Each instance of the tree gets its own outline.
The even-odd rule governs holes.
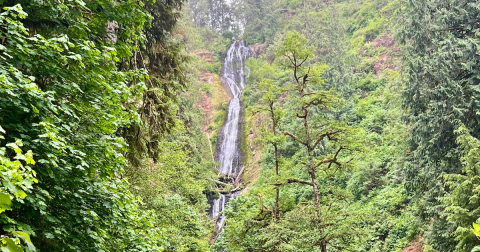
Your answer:
[[[259,108],[261,111],[266,112],[269,119],[269,128],[264,131],[264,136],[262,137],[264,141],[272,145],[274,149],[275,170],[275,174],[277,182],[278,183],[279,179],[280,159],[280,145],[284,142],[284,138],[278,131],[279,125],[283,115],[284,111],[279,108],[278,96],[282,93],[281,88],[273,83],[273,80],[268,79],[264,79],[260,84],[259,82],[259,87],[263,92],[260,102],[265,105]],[[279,218],[280,194],[280,184],[277,184],[275,189],[276,190],[275,203],[273,214],[273,218]]]
[[[272,251],[325,251],[329,249],[344,250],[349,248],[350,244],[343,241],[354,234],[353,228],[356,224],[354,219],[347,219],[353,210],[347,207],[350,197],[349,193],[336,181],[339,174],[346,170],[349,159],[348,155],[358,147],[355,142],[355,134],[342,122],[330,117],[341,101],[334,90],[322,90],[322,74],[327,67],[313,63],[313,49],[307,46],[308,40],[298,32],[286,33],[285,39],[276,47],[277,72],[286,67],[285,75],[274,81],[265,79],[258,84],[261,95],[259,110],[267,113],[264,140],[268,144],[264,167],[274,167],[274,169],[262,170],[263,176],[260,187],[249,191],[250,195],[233,200],[226,208],[227,223],[224,237],[219,242],[227,241],[227,249],[243,251],[255,250]],[[275,189],[273,195],[269,192],[273,185]],[[254,198],[259,198],[259,203],[253,204]],[[287,142],[281,138],[292,139]],[[282,83],[281,87],[274,82]]]
[[[147,159],[152,159],[156,161],[160,152],[159,144],[175,126],[179,122],[176,117],[178,108],[178,92],[185,90],[187,82],[185,72],[188,58],[183,49],[183,44],[174,40],[172,33],[180,16],[179,12],[183,6],[184,0],[177,0],[173,1],[157,1],[153,3],[146,2],[145,7],[152,19],[151,23],[143,30],[145,40],[139,41],[134,50],[133,57],[124,58],[120,65],[121,69],[131,71],[148,71],[149,76],[144,83],[147,88],[138,91],[143,93],[140,99],[130,98],[127,105],[131,110],[136,110],[140,117],[140,121],[126,126],[119,131],[120,135],[125,138],[129,146],[127,157],[130,164],[127,170],[127,176],[133,178],[137,168]],[[129,87],[134,88],[136,83],[132,82]]]
[[[456,226],[455,232],[453,234],[457,243],[455,251],[470,251],[478,242],[475,236],[470,230],[471,223],[477,222],[480,215],[480,210],[479,206],[480,200],[478,196],[480,187],[480,140],[472,136],[467,128],[462,123],[457,122],[457,128],[455,132],[458,136],[456,141],[462,149],[462,155],[461,160],[463,164],[463,169],[461,174],[447,174],[443,175],[445,185],[448,189],[448,192],[441,200],[445,208],[444,216],[449,223]]]
[[[323,165],[327,165],[329,170],[333,166],[342,166],[338,159],[341,151],[348,150],[341,136],[347,130],[332,121],[324,120],[328,118],[314,118],[314,113],[320,113],[324,110],[331,110],[340,104],[341,100],[335,95],[333,90],[324,91],[317,88],[324,83],[320,78],[321,74],[327,69],[326,65],[306,67],[308,59],[313,56],[312,49],[306,47],[308,40],[297,32],[287,34],[285,39],[276,51],[276,56],[281,58],[281,64],[293,70],[294,83],[293,88],[296,93],[295,101],[300,112],[296,112],[295,116],[302,121],[301,129],[295,134],[285,130],[283,134],[290,137],[296,142],[304,146],[306,153],[306,163],[311,179],[311,183],[307,182],[300,182],[312,186],[315,198],[315,203],[320,205],[320,200],[316,176],[318,168]],[[320,159],[313,153],[319,145],[325,140],[339,145],[333,155],[327,158]]]
[[[245,30],[243,37],[247,44],[262,43],[272,44],[276,34],[280,29],[279,24],[282,18],[282,10],[280,1],[249,0],[244,1],[245,9]]]
[[[289,23],[289,29],[299,31],[307,37],[314,49],[314,54],[321,59],[323,63],[330,67],[323,73],[324,85],[324,89],[333,88],[342,95],[346,102],[353,102],[353,99],[347,99],[357,92],[353,84],[355,75],[354,69],[356,57],[350,53],[350,44],[347,37],[347,28],[348,20],[342,16],[340,7],[320,1],[307,1],[303,1],[304,6],[295,8],[302,13],[297,13]],[[351,110],[348,105],[344,108]],[[346,117],[350,115],[343,115]]]
[[[329,205],[328,209],[332,208],[336,200],[340,200],[347,195],[333,193],[322,200],[318,184],[318,174],[324,174],[328,177],[334,175],[337,171],[345,166],[349,161],[341,159],[345,151],[355,151],[354,143],[349,139],[350,129],[341,122],[328,118],[329,112],[340,106],[341,100],[335,93],[333,89],[326,91],[320,88],[324,82],[321,78],[322,73],[327,69],[327,65],[318,65],[308,66],[308,59],[313,57],[312,48],[307,47],[308,40],[297,32],[286,33],[285,39],[276,50],[276,56],[280,59],[280,64],[291,69],[293,73],[294,81],[292,90],[295,94],[294,98],[290,95],[291,105],[295,114],[293,117],[301,121],[301,125],[296,127],[295,132],[283,131],[284,135],[288,136],[294,141],[299,144],[303,154],[299,161],[306,167],[310,178],[310,182],[294,179],[287,179],[288,183],[299,183],[311,186],[314,194],[314,207],[316,214],[311,216],[312,221],[317,227],[322,236],[312,245],[319,246],[322,252],[327,251],[327,244],[333,245],[335,239],[347,234],[340,232],[329,233],[327,226],[334,225],[328,217],[329,213],[325,213],[322,204]],[[303,214],[308,216],[308,211]]]
[[[460,120],[471,132],[474,137],[479,137],[480,127],[478,111],[480,94],[478,87],[480,74],[477,68],[480,58],[476,52],[480,42],[476,38],[476,32],[480,26],[478,21],[479,3],[465,0],[447,1],[413,1],[406,1],[405,24],[400,35],[405,47],[405,64],[406,88],[403,95],[404,105],[408,110],[407,121],[412,125],[412,134],[410,140],[411,154],[404,170],[405,184],[409,190],[419,196],[422,215],[426,220],[434,218],[433,224],[442,228],[434,228],[430,237],[436,249],[443,251],[454,251],[454,243],[450,235],[452,227],[438,218],[444,208],[437,199],[445,195],[445,188],[438,177],[443,174],[458,174],[462,171],[460,146],[456,142],[454,120]]]
[[[206,0],[192,0],[194,1],[189,1],[190,7],[192,9],[193,15],[193,19],[196,26],[202,27],[204,26],[208,26],[209,22],[208,7],[208,1]]]

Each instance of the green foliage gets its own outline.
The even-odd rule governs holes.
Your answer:
[[[121,69],[128,69],[136,71],[140,69],[149,70],[149,76],[144,82],[146,89],[137,91],[142,92],[142,97],[130,97],[127,106],[129,110],[136,111],[140,116],[140,123],[133,123],[121,129],[120,133],[125,139],[129,146],[128,161],[134,167],[138,167],[144,158],[152,158],[155,162],[160,151],[159,142],[164,134],[170,133],[176,124],[177,98],[177,93],[186,87],[186,80],[184,72],[189,59],[183,49],[183,43],[176,41],[171,32],[175,27],[183,1],[177,0],[166,2],[162,1],[150,2],[146,1],[145,9],[150,15],[153,21],[143,30],[144,38],[141,48],[131,47],[134,52],[132,61],[122,60]]]
[[[254,106],[257,102],[262,96],[262,89],[259,84],[265,79],[274,80],[280,79],[283,73],[263,59],[257,59],[252,57],[247,60],[246,65],[250,71],[250,73],[247,79],[248,84],[245,88],[243,92],[243,103],[246,109],[249,109],[249,107]],[[252,110],[256,110],[253,107]]]
[[[359,9],[355,14],[350,17],[349,23],[351,24],[347,31],[349,33],[356,39],[360,39],[364,42],[372,41],[374,39],[379,35],[383,27],[386,23],[385,17],[377,13],[390,1],[369,0],[362,3],[361,7]]]
[[[360,238],[356,243],[360,251],[400,251],[416,236],[420,229],[419,225],[414,214],[414,209],[408,208],[404,209],[408,199],[405,189],[400,185],[392,185],[374,189],[366,196],[353,204],[358,204],[353,209],[359,209],[358,217],[359,215],[365,228],[362,231]]]
[[[212,31],[221,32],[219,33],[226,32],[238,37],[242,32],[242,27],[245,21],[244,16],[245,15],[243,1],[207,0],[190,0],[190,7],[192,10],[194,23],[200,27],[209,27]]]
[[[86,20],[79,17],[74,7],[84,10],[90,6],[78,1],[57,6],[47,1],[40,7],[36,1],[26,5],[26,11],[37,7],[41,9],[29,18],[19,5],[7,9],[0,16],[0,34],[2,38],[0,68],[0,110],[2,114],[0,123],[8,133],[6,141],[21,137],[25,146],[31,150],[37,161],[37,178],[39,182],[19,206],[6,213],[6,217],[30,226],[29,232],[36,247],[46,251],[114,251],[118,250],[149,251],[161,251],[160,230],[156,229],[151,211],[140,211],[139,206],[140,202],[129,192],[126,181],[120,178],[126,163],[123,152],[127,149],[123,139],[114,135],[120,127],[136,122],[137,114],[124,108],[123,102],[138,95],[138,91],[143,89],[144,71],[120,72],[114,64],[130,54],[138,34],[148,16],[132,0],[111,6],[113,11],[91,16],[91,27],[84,27]],[[126,20],[124,13],[138,13],[124,27],[122,35],[127,35],[128,39],[113,46],[111,41],[101,39],[105,32],[95,26],[111,18],[121,22]],[[47,24],[50,13],[41,11],[55,6],[62,9],[67,15],[64,21],[71,22],[68,27],[60,24],[41,35],[29,36],[29,30],[23,24],[22,18],[28,18],[24,22],[29,25],[37,18],[44,18],[36,22],[33,29],[40,29],[42,22]],[[70,29],[93,29],[87,34]],[[132,88],[128,87],[127,83],[132,83]]]
[[[313,47],[307,47],[308,39],[296,31],[285,34],[285,38],[278,48],[274,51],[277,57],[280,65],[290,68],[294,68],[301,65],[308,59],[313,57]],[[299,73],[298,76],[304,75],[304,73]]]
[[[252,59],[247,64],[260,67],[254,70],[249,80],[255,80],[261,77],[278,77],[274,80],[264,79],[243,95],[254,95],[259,98],[245,97],[258,104],[249,108],[262,112],[259,117],[269,117],[262,124],[261,142],[265,143],[263,165],[260,177],[248,194],[232,201],[226,211],[227,223],[224,234],[217,243],[219,249],[223,247],[235,251],[248,251],[254,249],[261,249],[267,251],[325,251],[326,247],[348,249],[354,249],[354,244],[342,242],[358,232],[354,227],[361,224],[355,219],[347,217],[357,210],[349,208],[351,195],[343,186],[338,174],[343,173],[347,156],[344,149],[356,150],[358,146],[354,139],[359,136],[342,122],[329,117],[329,113],[334,113],[341,100],[333,90],[322,90],[323,81],[322,74],[329,68],[314,62],[314,48],[307,46],[308,40],[298,32],[286,33],[284,41],[276,46],[276,65]],[[288,68],[287,72],[283,72],[281,68]],[[257,194],[260,201],[255,200]]]
[[[479,3],[465,0],[446,1],[350,0],[326,1],[302,0],[269,1],[265,0],[192,0],[184,11],[185,17],[179,20],[184,0],[164,1],[136,0],[115,1],[0,0],[0,140],[0,221],[3,229],[0,246],[2,251],[216,251],[402,251],[413,239],[426,240],[424,251],[477,251],[478,224],[479,148],[478,29]],[[227,225],[212,249],[207,239],[211,224],[207,217],[207,194],[214,189],[215,167],[211,142],[216,143],[216,135],[209,135],[224,122],[226,103],[210,116],[205,104],[216,91],[214,86],[199,79],[204,72],[220,72],[225,52],[232,41],[241,37],[264,54],[247,61],[250,73],[243,97],[251,146],[241,145],[248,157],[256,181],[244,181],[248,189],[226,207]],[[399,52],[392,38],[399,37],[405,47]],[[404,68],[398,71],[399,54],[403,54]],[[197,52],[195,56],[189,56],[185,49]]]
[[[36,174],[30,166],[35,164],[31,149],[24,154],[20,147],[24,146],[20,139],[13,143],[9,143],[5,145],[7,147],[0,147],[0,173],[1,177],[0,200],[0,223],[4,226],[3,230],[4,234],[0,237],[1,247],[2,251],[8,251],[12,252],[21,251],[35,251],[36,249],[30,238],[31,230],[29,226],[17,222],[18,220],[7,217],[5,211],[12,210],[19,207],[19,204],[23,204],[24,200],[31,191],[33,184],[39,182],[35,177]],[[5,131],[0,125],[0,140],[4,138]]]
[[[404,94],[404,105],[408,110],[407,120],[412,124],[412,135],[410,139],[411,153],[405,172],[405,185],[419,196],[422,217],[439,228],[433,228],[430,237],[433,248],[443,251],[453,251],[457,243],[451,230],[455,229],[455,225],[440,218],[445,208],[438,199],[448,192],[440,179],[433,179],[445,174],[462,174],[461,148],[456,141],[454,121],[459,120],[469,129],[473,137],[479,138],[479,123],[477,109],[480,97],[477,86],[478,71],[472,66],[476,65],[479,59],[476,48],[480,45],[476,38],[478,26],[476,20],[478,12],[478,3],[467,1],[409,1],[405,3],[404,24],[400,36],[404,44],[406,87]]]
[[[457,138],[457,142],[462,149],[462,156],[461,160],[463,164],[463,169],[461,174],[447,174],[443,176],[445,183],[449,190],[447,194],[442,198],[442,202],[445,207],[445,212],[444,216],[448,222],[456,226],[455,232],[453,234],[457,242],[456,251],[470,251],[473,246],[478,243],[475,236],[478,236],[478,224],[473,223],[473,235],[471,231],[470,223],[477,221],[480,214],[478,206],[478,191],[480,184],[480,177],[477,175],[480,168],[479,164],[480,160],[480,140],[472,136],[464,124],[459,122],[456,130]]]
[[[193,208],[179,195],[175,195],[173,196],[165,196],[165,198],[158,198],[153,201],[153,209],[155,209],[158,215],[158,221],[163,229],[165,235],[164,235],[163,239],[165,246],[165,251],[176,251],[180,252],[193,251],[197,252],[210,251],[208,241],[204,238],[207,232],[204,224],[197,210]]]
[[[473,227],[472,231],[475,235],[475,236],[479,237],[480,235],[480,226],[478,224],[474,223],[473,222]],[[478,246],[474,247],[471,251],[472,252],[476,252],[480,251],[480,246]]]
[[[285,35],[272,46],[268,47],[266,54],[247,61],[251,71],[243,97],[247,110],[247,120],[255,122],[262,132],[254,143],[263,143],[260,147],[262,169],[258,178],[245,194],[232,201],[226,209],[227,221],[224,234],[216,243],[215,249],[226,249],[234,251],[248,251],[258,249],[266,251],[321,251],[321,238],[314,234],[323,234],[329,238],[329,249],[343,251],[402,251],[422,230],[422,223],[416,217],[418,209],[411,205],[411,197],[401,184],[401,171],[407,150],[408,126],[401,119],[403,114],[400,94],[402,90],[401,74],[390,65],[397,61],[388,62],[387,69],[375,72],[374,65],[386,56],[396,58],[395,48],[369,43],[378,36],[388,36],[391,25],[386,22],[391,21],[398,5],[398,1],[368,1],[364,3],[349,1],[327,5],[311,1],[285,1],[279,4],[285,8],[283,16],[277,14],[276,27],[272,26],[270,30],[294,31]],[[274,96],[280,122],[279,129],[287,130],[301,140],[306,140],[306,134],[302,131],[303,123],[295,117],[302,114],[300,107],[322,97],[333,104],[339,102],[343,105],[324,105],[308,115],[312,125],[312,136],[320,134],[321,128],[343,129],[348,137],[340,138],[353,149],[363,151],[352,153],[345,152],[341,156],[342,160],[349,161],[347,167],[330,173],[326,167],[319,170],[318,179],[322,218],[315,216],[315,208],[307,203],[315,198],[310,186],[294,183],[292,179],[308,181],[306,150],[302,150],[302,143],[277,139],[272,133],[272,121],[267,108],[270,100]],[[285,89],[297,86],[289,83],[289,77],[295,64],[297,72],[296,78],[300,83],[307,72],[311,83],[304,89],[305,93],[317,91],[320,95],[305,99],[296,98]],[[322,160],[335,150],[333,141],[324,141],[312,156]],[[277,221],[274,216],[276,188],[280,189],[280,217]],[[280,148],[279,175],[275,174],[275,143]],[[251,30],[247,26],[245,38],[250,39],[251,34],[261,34],[260,29]],[[322,231],[319,223],[326,222],[331,218],[333,224]],[[334,97],[333,88],[340,90],[344,98]],[[352,40],[358,40],[352,51],[350,45]],[[306,62],[300,57],[296,63],[293,55],[307,58]],[[253,111],[263,111],[268,113],[250,113]],[[330,210],[324,209],[324,205],[331,206]],[[257,7],[263,1],[255,1]],[[350,128],[343,124],[342,120],[346,121]],[[354,139],[362,139],[361,144]],[[329,67],[321,66],[325,62]]]

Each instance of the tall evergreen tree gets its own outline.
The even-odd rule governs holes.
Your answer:
[[[410,190],[415,191],[421,200],[422,212],[423,217],[438,219],[444,208],[437,199],[445,193],[443,183],[439,176],[445,173],[457,174],[462,171],[460,157],[461,152],[457,143],[453,124],[454,120],[461,120],[476,138],[480,135],[480,116],[479,112],[480,98],[480,73],[478,67],[480,57],[478,50],[480,43],[477,36],[480,25],[480,2],[465,0],[444,0],[432,1],[410,0],[404,2],[406,6],[405,24],[400,35],[405,47],[405,62],[406,88],[404,94],[404,105],[408,110],[407,120],[412,124],[411,153],[405,172],[405,184]],[[435,221],[431,237],[436,249],[443,251],[452,251],[454,242],[450,238],[451,228],[443,221]]]

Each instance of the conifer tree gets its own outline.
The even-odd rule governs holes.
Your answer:
[[[450,224],[457,226],[453,234],[457,243],[455,251],[462,252],[471,251],[474,246],[478,244],[478,240],[471,231],[471,223],[477,222],[480,217],[480,199],[479,195],[480,185],[480,140],[472,136],[467,128],[461,123],[457,122],[455,133],[458,134],[457,141],[462,150],[462,155],[461,160],[463,164],[462,174],[447,174],[443,176],[448,192],[442,199],[442,203],[446,207],[444,216]]]
[[[410,139],[411,155],[404,171],[405,177],[405,185],[419,196],[422,215],[425,219],[438,219],[444,208],[437,199],[446,193],[443,183],[439,176],[445,173],[457,174],[462,172],[460,157],[461,150],[455,140],[454,121],[459,120],[471,131],[474,137],[478,137],[480,133],[480,116],[479,112],[480,98],[480,73],[477,66],[480,62],[478,51],[480,42],[477,38],[479,24],[480,5],[478,1],[459,0],[451,1],[445,0],[431,1],[411,0],[406,2],[406,21],[400,36],[405,46],[405,64],[406,88],[404,94],[404,105],[408,110],[407,120],[412,125],[412,135]],[[452,251],[454,246],[449,232],[451,228],[443,221],[435,221],[431,236],[437,249],[444,251]]]

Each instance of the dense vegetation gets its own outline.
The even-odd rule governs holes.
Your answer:
[[[334,0],[326,1],[304,0],[189,0],[65,0],[0,0],[0,214],[2,251],[339,251],[472,251],[479,243],[480,225],[480,90],[479,55],[480,1],[458,0]],[[210,199],[233,188],[218,173],[214,159],[218,131],[224,122],[229,98],[219,78],[226,50],[234,39],[244,39],[254,53],[247,63],[250,73],[242,98],[245,109],[242,148],[244,171],[241,195],[230,201],[225,210],[227,221],[218,239],[208,213]]]
[[[478,166],[476,159],[478,136],[478,77],[476,67],[478,41],[476,37],[478,4],[473,1],[281,1],[260,1],[242,1],[233,7],[246,9],[242,36],[253,49],[262,51],[247,62],[250,68],[249,85],[244,92],[245,103],[248,140],[246,180],[257,178],[244,194],[228,205],[226,230],[215,246],[232,251],[399,251],[406,247],[428,251],[470,251],[477,243],[470,226],[478,219],[476,170]]]
[[[2,183],[2,251],[34,251],[101,251],[183,251],[207,248],[204,211],[206,207],[206,199],[202,192],[208,185],[201,179],[210,175],[207,163],[211,162],[197,122],[183,118],[200,117],[187,97],[176,99],[177,92],[190,89],[185,72],[187,57],[180,42],[172,34],[183,1],[53,1],[1,1],[0,30],[1,43],[0,78],[1,82],[0,119],[2,140],[1,159]],[[179,109],[187,111],[181,120],[176,117]]]

